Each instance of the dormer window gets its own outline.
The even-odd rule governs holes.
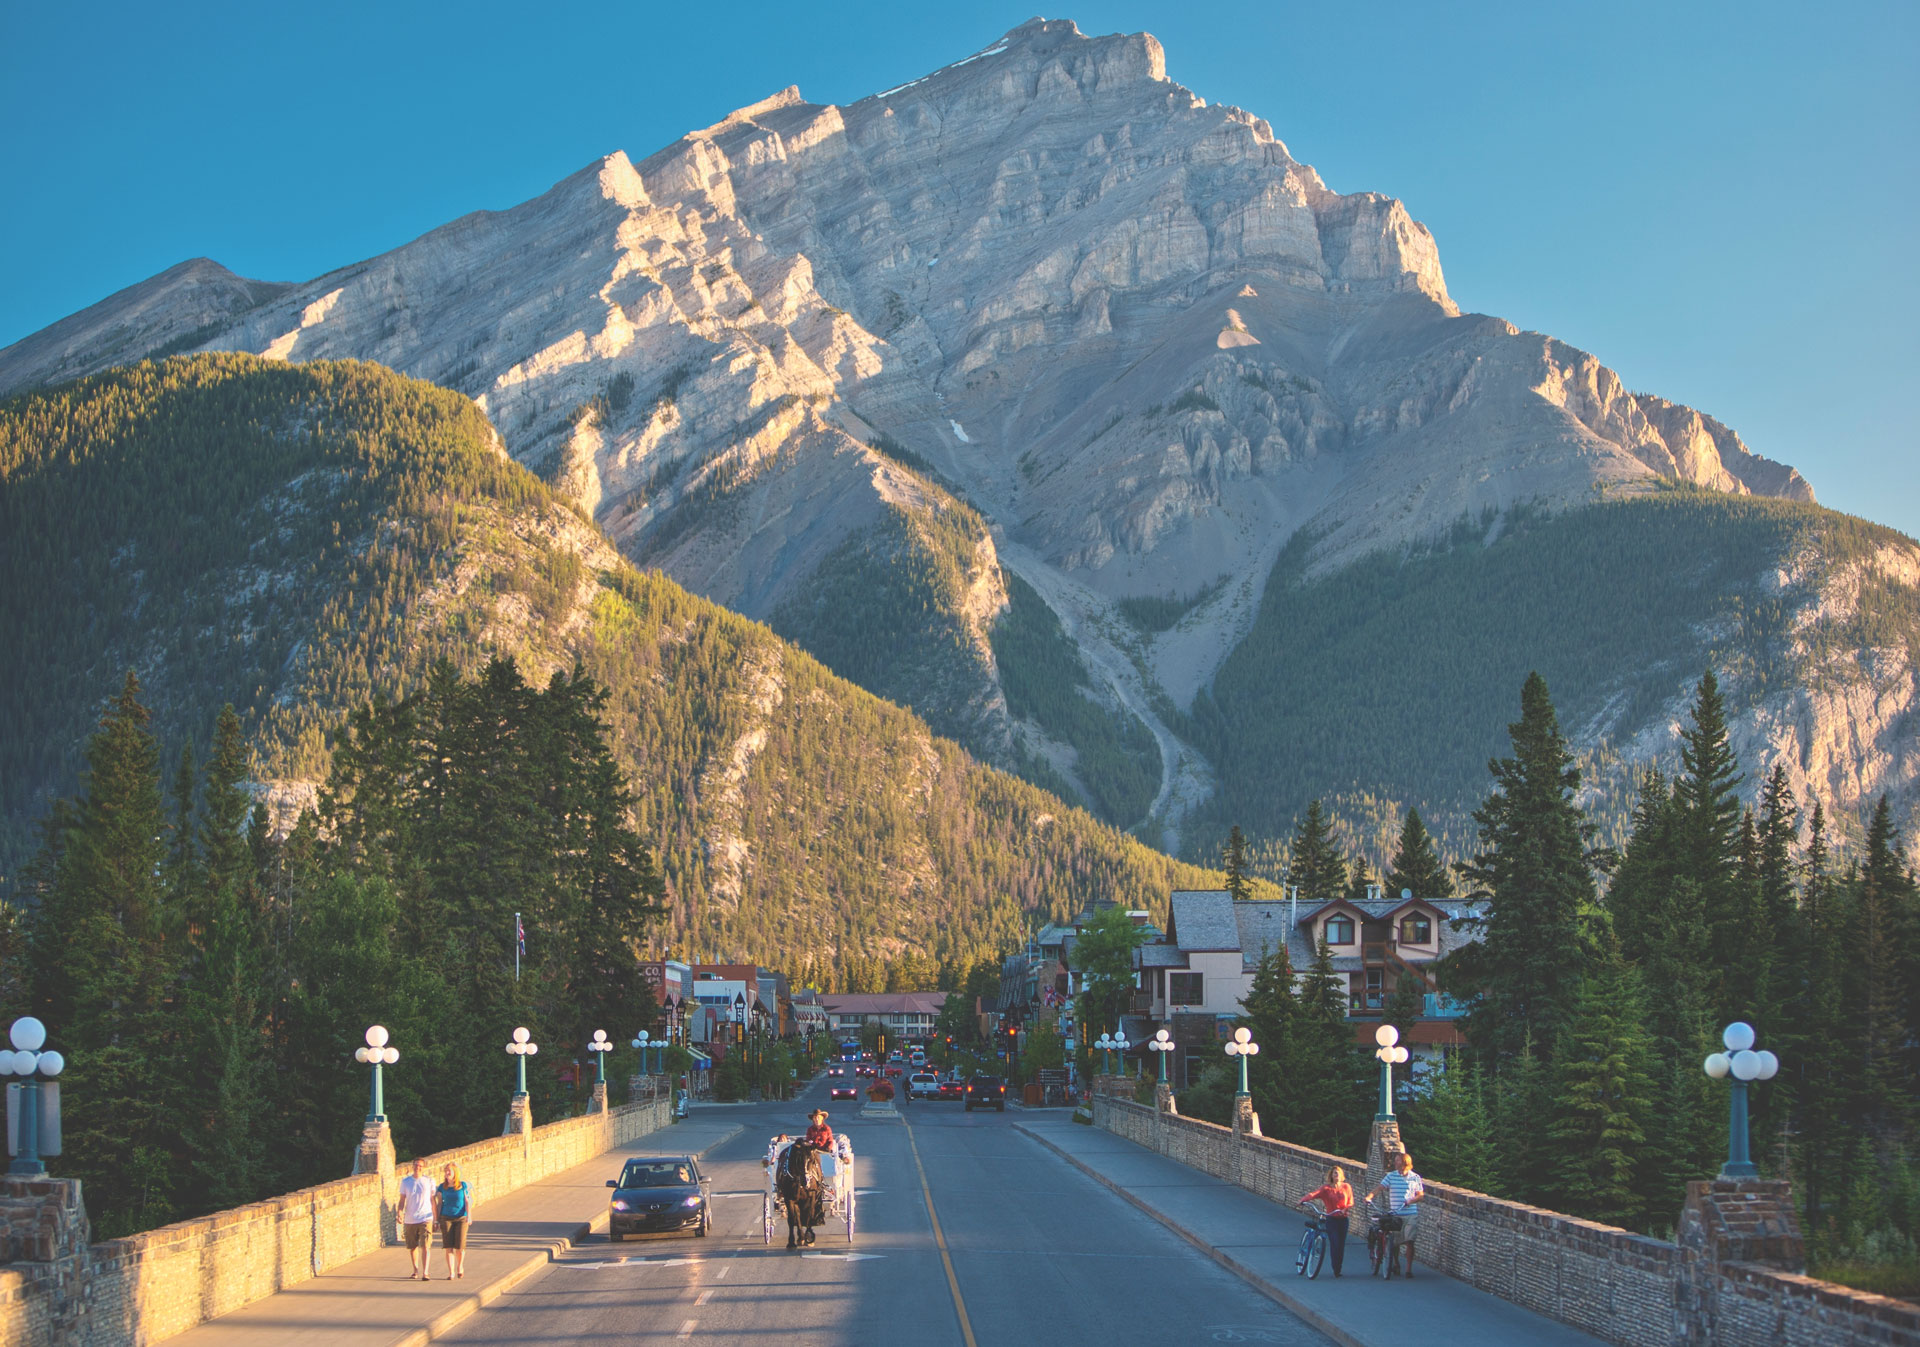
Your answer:
[[[1325,929],[1328,945],[1351,945],[1354,941],[1354,924],[1351,916],[1337,915],[1328,919]]]
[[[1401,921],[1400,942],[1404,944],[1426,945],[1432,942],[1432,922],[1426,914],[1410,914]]]

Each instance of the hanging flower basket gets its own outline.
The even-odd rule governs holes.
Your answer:
[[[867,1094],[870,1101],[875,1102],[891,1101],[894,1097],[895,1092],[893,1086],[884,1079],[876,1079],[867,1089]]]

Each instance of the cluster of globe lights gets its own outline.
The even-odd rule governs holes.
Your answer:
[[[1409,1049],[1398,1045],[1399,1035],[1398,1029],[1389,1024],[1383,1024],[1376,1030],[1375,1039],[1378,1046],[1374,1054],[1378,1060],[1389,1066],[1406,1063],[1409,1059]]]
[[[530,1031],[524,1027],[516,1027],[512,1032],[511,1041],[506,1045],[505,1052],[518,1056],[526,1056],[537,1055],[538,1045],[531,1041]]]
[[[1706,1058],[1703,1067],[1705,1074],[1714,1079],[1722,1079],[1730,1074],[1739,1082],[1773,1079],[1779,1070],[1779,1061],[1773,1052],[1765,1050],[1754,1051],[1755,1030],[1745,1022],[1734,1022],[1724,1030],[1723,1041],[1728,1051],[1713,1053]]]
[[[356,1049],[354,1056],[356,1061],[367,1064],[386,1065],[397,1063],[399,1056],[398,1050],[389,1045],[389,1033],[384,1027],[376,1025],[367,1029],[365,1036],[366,1046]]]
[[[64,1070],[65,1062],[63,1055],[56,1051],[40,1051],[46,1041],[46,1027],[37,1018],[29,1016],[15,1021],[10,1030],[11,1050],[0,1049],[0,1076],[32,1077],[36,1072],[49,1078],[56,1077]]]

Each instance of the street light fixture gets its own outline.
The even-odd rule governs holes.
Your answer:
[[[1374,1054],[1381,1063],[1381,1078],[1378,1110],[1375,1121],[1388,1121],[1393,1119],[1392,1065],[1407,1063],[1410,1055],[1407,1048],[1398,1045],[1399,1031],[1391,1024],[1383,1024],[1376,1030],[1375,1039],[1378,1046]]]
[[[1103,1032],[1100,1038],[1091,1045],[1103,1053],[1104,1070],[1106,1074],[1112,1074],[1112,1051],[1114,1047],[1114,1041],[1110,1035]]]
[[[389,1033],[383,1026],[375,1025],[365,1031],[365,1046],[355,1049],[355,1060],[372,1066],[370,1106],[367,1122],[377,1123],[385,1121],[382,1071],[383,1065],[398,1063],[399,1051],[389,1044]]]
[[[63,1054],[53,1050],[41,1051],[46,1041],[45,1025],[37,1018],[29,1016],[16,1020],[9,1031],[12,1050],[0,1049],[0,1076],[19,1075],[17,1152],[7,1171],[12,1176],[32,1177],[46,1174],[40,1152],[41,1139],[42,1085],[37,1076],[56,1078],[65,1067]],[[58,1098],[56,1093],[50,1102],[51,1123],[57,1123]],[[53,1144],[47,1153],[58,1154],[58,1144]],[[57,1135],[48,1139],[57,1142]]]
[[[604,1030],[595,1030],[586,1050],[595,1054],[597,1071],[596,1076],[596,1084],[603,1087],[606,1083],[605,1072],[605,1054],[614,1047]]]
[[[526,1072],[526,1058],[538,1053],[538,1045],[531,1041],[530,1031],[524,1027],[518,1027],[513,1030],[511,1040],[506,1046],[505,1051],[516,1058],[517,1074],[515,1098],[523,1098],[527,1095]]]
[[[1159,1055],[1159,1080],[1162,1085],[1169,1084],[1168,1064],[1169,1056],[1175,1046],[1167,1029],[1159,1029],[1146,1045],[1148,1049]]]
[[[1251,1031],[1244,1026],[1235,1029],[1231,1038],[1223,1047],[1227,1055],[1238,1059],[1239,1073],[1239,1097],[1250,1098],[1248,1079],[1248,1059],[1260,1052],[1259,1045],[1251,1041]]]
[[[1769,1050],[1754,1051],[1755,1031],[1745,1022],[1733,1022],[1723,1032],[1723,1043],[1729,1051],[1713,1053],[1704,1060],[1703,1069],[1710,1078],[1721,1079],[1731,1075],[1733,1079],[1730,1103],[1728,1157],[1719,1175],[1723,1179],[1755,1178],[1759,1173],[1757,1165],[1750,1159],[1747,1085],[1749,1081],[1773,1079],[1779,1068],[1778,1058]]]
[[[649,1068],[650,1064],[649,1050],[656,1045],[656,1041],[652,1039],[647,1030],[641,1030],[630,1045],[641,1053],[641,1073],[645,1075],[652,1074]],[[664,1042],[661,1046],[664,1054]]]
[[[1125,1036],[1123,1031],[1117,1028],[1113,1035],[1113,1046],[1120,1059],[1120,1072],[1124,1076],[1125,1060],[1125,1053],[1131,1045]]]

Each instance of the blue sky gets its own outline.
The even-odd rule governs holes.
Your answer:
[[[1085,3],[1062,13],[1090,32],[1151,30],[1167,47],[1169,74],[1206,98],[1252,109],[1335,189],[1395,194],[1434,231],[1455,300],[1593,351],[1635,387],[1688,403],[1728,421],[1757,451],[1798,465],[1826,503],[1920,535],[1920,447],[1909,408],[1920,382],[1920,251],[1913,243],[1920,185],[1920,6],[1901,4],[1620,4],[1162,3]],[[0,345],[189,256],[208,255],[251,277],[297,280],[392,247],[470,210],[516,204],[612,148],[642,154],[788,83],[816,101],[845,101],[906,81],[979,48],[1034,13],[1026,4],[627,4],[503,5],[0,5]]]

